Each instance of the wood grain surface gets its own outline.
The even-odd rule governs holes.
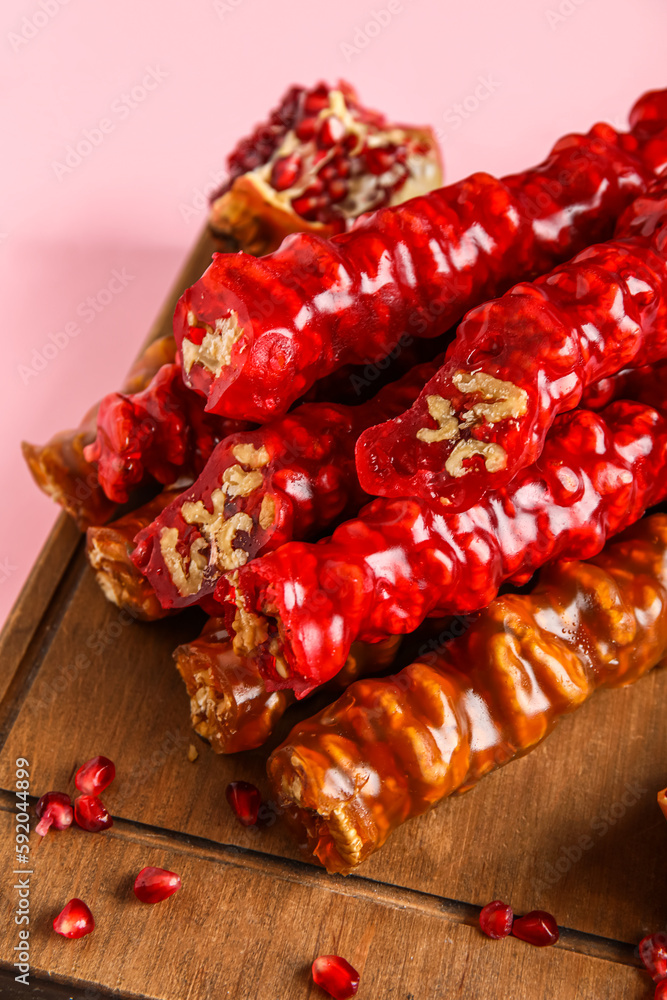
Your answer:
[[[113,829],[97,836],[78,830],[49,834],[42,844],[31,834],[31,988],[13,983],[16,894],[10,872],[3,879],[0,996],[63,997],[236,998],[240,1000],[299,1000],[324,996],[309,980],[309,965],[319,953],[340,952],[362,973],[359,1000],[420,1000],[462,998],[505,1000],[650,1000],[651,982],[638,968],[635,945],[645,933],[667,928],[667,826],[655,804],[656,791],[667,783],[667,670],[657,670],[634,688],[598,694],[533,753],[483,781],[477,789],[404,826],[354,877],[331,877],[300,858],[279,819],[261,832],[241,828],[230,813],[223,794],[229,779],[250,779],[269,797],[264,771],[266,750],[227,759],[217,756],[190,731],[187,698],[170,656],[175,645],[198,634],[203,618],[195,611],[149,625],[134,622],[103,600],[70,522],[60,518],[1,638],[2,672],[0,679],[0,821],[10,869],[12,857],[15,760],[29,759],[33,797],[55,788],[71,792],[74,766],[98,752],[115,759],[118,778],[103,797],[115,820]],[[480,905],[494,898],[507,898],[518,912],[539,907],[553,911],[564,931],[557,948],[538,950],[514,939],[490,943],[475,927]],[[135,873],[148,863],[180,872],[184,889],[155,908],[138,904],[130,888]],[[86,899],[98,922],[94,934],[77,942],[61,939],[51,931],[52,916],[74,895]],[[175,298],[205,267],[213,245],[202,237],[150,335],[169,329]],[[284,722],[281,735],[306,708],[301,705]],[[200,751],[196,761],[187,760],[191,743]]]

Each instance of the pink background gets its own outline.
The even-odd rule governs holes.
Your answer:
[[[112,4],[80,0],[3,0],[0,16],[2,172],[0,223],[0,282],[3,322],[3,363],[0,370],[2,517],[0,525],[0,620],[4,620],[56,516],[55,506],[34,487],[19,455],[20,438],[41,442],[59,428],[75,425],[91,402],[118,386],[205,217],[205,192],[218,182],[226,152],[276,102],[289,83],[347,78],[358,87],[363,100],[401,121],[430,123],[440,129],[449,181],[478,168],[507,173],[539,161],[562,132],[586,129],[599,118],[622,126],[632,102],[644,90],[666,85],[667,8],[663,0],[391,0],[340,0],[327,4],[305,0],[159,0],[115,0]],[[74,144],[106,118],[110,129],[87,157],[67,172],[60,170],[68,144]],[[114,270],[126,273],[126,285],[97,313],[86,312],[85,301],[104,291]],[[62,345],[42,367],[37,355],[68,324],[76,323],[77,336],[55,338]],[[152,69],[154,89],[132,108],[123,99]],[[365,26],[389,7],[382,29]],[[453,107],[465,101],[465,120]]]

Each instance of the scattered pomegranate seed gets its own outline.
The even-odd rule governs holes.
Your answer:
[[[657,983],[654,995],[654,1000],[667,1000],[667,979],[663,979]]]
[[[314,983],[327,992],[336,1000],[347,1000],[356,995],[359,985],[360,977],[354,968],[343,958],[333,955],[318,957],[312,964],[312,975]]]
[[[99,832],[113,826],[113,821],[101,800],[97,796],[89,795],[84,795],[77,798],[74,803],[74,813],[76,822],[79,827],[90,832]]]
[[[70,797],[64,793],[58,792],[49,792],[42,796],[37,803],[35,810],[39,821],[35,828],[38,835],[43,837],[52,826],[57,830],[64,830],[71,826],[73,819],[73,811]]]
[[[256,825],[261,801],[261,795],[258,789],[250,783],[243,781],[236,781],[229,784],[226,789],[226,797],[229,804],[242,826],[248,827]]]
[[[300,158],[295,154],[279,158],[273,165],[271,173],[270,182],[274,189],[278,191],[282,191],[288,189],[293,186],[298,179],[301,173],[302,166]]]
[[[663,933],[657,933],[646,937],[639,943],[639,951],[640,957],[649,975],[657,982],[667,977],[667,935]]]
[[[480,913],[479,922],[480,928],[485,935],[493,939],[500,939],[509,935],[512,931],[513,917],[513,911],[511,906],[499,900],[495,900],[484,906]]]
[[[98,795],[110,785],[115,777],[115,765],[109,758],[102,756],[97,756],[87,761],[76,773],[75,780],[76,788],[86,795]]]
[[[181,887],[181,879],[179,875],[168,870],[150,866],[142,869],[137,876],[134,883],[134,893],[141,902],[153,904],[163,901],[178,891]]]
[[[80,938],[92,932],[95,926],[94,918],[89,908],[81,899],[72,898],[54,920],[53,925],[55,932],[66,938]]]
[[[511,931],[512,935],[526,942],[539,947],[554,945],[559,940],[559,931],[554,917],[546,911],[536,910],[515,919]]]

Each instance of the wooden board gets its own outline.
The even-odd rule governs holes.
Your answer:
[[[0,822],[10,858],[15,760],[28,758],[34,797],[52,789],[70,790],[73,767],[97,752],[114,758],[119,776],[104,798],[116,821],[112,831],[95,836],[77,830],[51,835],[31,855],[31,993],[13,982],[15,889],[7,876],[0,891],[5,919],[0,955],[0,996],[198,998],[233,996],[237,1000],[299,1000],[322,995],[309,983],[308,968],[317,953],[341,952],[363,973],[359,999],[531,998],[650,998],[650,981],[638,968],[635,945],[644,934],[667,926],[666,869],[667,826],[656,807],[655,792],[667,783],[667,670],[657,671],[634,688],[598,694],[531,755],[485,780],[476,790],[407,825],[354,876],[332,878],[299,857],[280,821],[260,832],[246,831],[233,820],[223,797],[229,779],[253,780],[268,797],[263,750],[233,758],[219,758],[198,739],[199,758],[189,762],[190,730],[187,697],[170,659],[174,645],[198,633],[202,620],[195,611],[154,625],[128,624],[100,593],[70,523],[59,520],[0,640],[3,668],[0,680]],[[519,912],[538,907],[553,911],[564,929],[558,947],[539,951],[517,941],[489,942],[474,928],[480,905],[494,898],[507,898]],[[147,863],[179,871],[185,887],[175,898],[156,907],[141,907],[131,893],[132,876]],[[81,941],[66,942],[53,934],[49,921],[68,899],[78,894],[90,903],[97,921],[96,933]],[[176,295],[202,272],[212,247],[204,236],[180,277],[152,334],[168,328]]]

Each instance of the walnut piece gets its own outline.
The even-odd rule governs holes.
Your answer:
[[[208,561],[201,551],[208,546],[205,538],[197,538],[190,547],[190,563],[187,571],[183,559],[176,547],[178,540],[178,529],[174,527],[170,528],[164,527],[160,534],[160,549],[166,566],[175,585],[182,596],[190,596],[199,590]]]
[[[471,438],[464,440],[458,441],[445,463],[445,469],[453,478],[459,478],[467,474],[469,470],[462,462],[478,454],[484,457],[486,470],[492,473],[505,469],[507,462],[507,455],[504,448],[497,443],[485,442]]]
[[[450,401],[438,395],[428,395],[427,400],[429,415],[438,423],[438,428],[420,428],[416,435],[418,439],[427,443],[433,443],[445,440],[455,440],[460,436],[459,422]]]
[[[192,367],[196,363],[208,370],[215,377],[219,376],[223,368],[230,365],[232,349],[244,332],[239,323],[238,316],[233,310],[228,317],[217,319],[213,328],[208,324],[201,323],[191,311],[188,316],[189,326],[196,326],[207,330],[200,345],[196,344],[185,337],[181,348],[185,372],[189,373]]]
[[[498,379],[483,372],[468,373],[459,371],[453,375],[453,382],[461,392],[466,394],[479,393],[486,402],[473,404],[467,413],[473,413],[477,419],[493,425],[505,419],[516,419],[526,414],[528,398],[526,391],[511,382]],[[470,418],[466,415],[465,421],[469,426]]]
[[[245,466],[251,469],[258,469],[267,465],[270,460],[270,456],[264,444],[257,449],[251,442],[242,442],[233,446],[231,450],[233,455],[241,465]]]
[[[260,527],[265,531],[274,523],[276,511],[276,505],[273,495],[265,494],[262,500],[258,519]]]

